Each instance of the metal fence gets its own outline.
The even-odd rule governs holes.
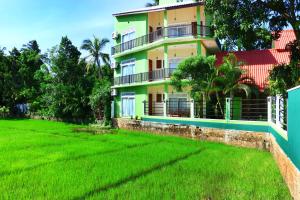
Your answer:
[[[240,120],[259,121],[268,121],[268,103],[267,99],[251,99],[235,98],[231,100],[230,113],[230,119],[235,120]]]
[[[283,96],[277,96],[275,97],[269,97],[269,102],[270,116],[269,122],[271,122],[278,126],[278,127],[284,129],[282,130],[287,130],[287,120],[288,122],[287,115],[287,99],[282,97]]]
[[[152,116],[164,116],[164,102],[148,101],[144,101],[144,111],[145,115]]]
[[[169,79],[176,69],[174,68],[162,68],[164,69],[155,70],[150,72],[146,72],[142,73],[129,75],[125,76],[117,77],[114,79],[114,85],[130,84],[135,83],[150,81],[162,80],[168,78]]]
[[[166,101],[166,112],[168,116],[173,117],[191,117],[191,101],[188,101],[179,99],[177,100],[172,100]]]
[[[195,101],[194,106],[194,112],[195,118],[210,119],[223,119],[225,118],[225,114],[224,105],[220,105],[220,106],[215,103],[216,104],[211,103],[207,103],[204,101]]]
[[[179,25],[166,27],[162,28],[143,36],[137,38],[117,45],[113,47],[112,48],[112,55],[119,53],[141,46],[157,41],[165,37],[175,38],[175,37],[196,36],[198,35],[203,37],[206,36],[213,36],[213,31],[210,26],[199,25],[194,22],[190,24]]]

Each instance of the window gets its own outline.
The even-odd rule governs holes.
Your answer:
[[[135,39],[135,31],[131,31],[133,32],[129,32],[127,33],[122,35],[122,43],[128,42],[129,41]]]
[[[121,63],[122,75],[122,76],[126,76],[133,75],[135,70],[135,59],[131,59],[129,60],[124,61]]]
[[[122,117],[134,117],[135,115],[135,94],[133,93],[124,93],[121,95],[122,113]]]
[[[134,47],[135,31],[131,31],[133,32],[129,32],[122,35],[122,50],[126,50],[134,48]]]
[[[181,61],[184,59],[182,58],[172,58],[174,59],[170,59],[169,62],[169,68],[174,69],[176,69]]]

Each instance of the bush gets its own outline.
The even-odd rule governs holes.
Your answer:
[[[9,116],[10,112],[9,108],[4,106],[1,107],[0,105],[0,118],[7,118]]]

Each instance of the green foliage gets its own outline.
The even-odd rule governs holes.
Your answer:
[[[182,91],[185,87],[191,87],[191,96],[195,98],[204,96],[209,99],[211,93],[220,91],[219,88],[214,85],[214,81],[216,77],[217,73],[217,69],[215,68],[215,64],[216,60],[215,56],[211,56],[207,57],[203,56],[195,56],[197,57],[192,57],[185,60],[180,63],[177,69],[173,74],[171,78],[171,83],[178,91]]]
[[[118,130],[116,134],[108,134],[94,135],[89,132],[73,132],[77,128],[83,129],[88,127],[55,122],[28,120],[0,121],[0,158],[1,168],[0,199],[7,199],[156,199],[275,199],[286,200],[291,199],[288,189],[273,158],[269,152],[252,149],[234,147],[216,143],[204,142],[177,137],[153,135],[141,132]]]
[[[233,0],[229,1],[225,0],[206,0],[206,11],[212,15],[214,19],[214,23],[217,36],[225,42],[225,49],[231,50],[238,49],[244,49],[248,50],[253,49],[262,49],[271,47],[271,42],[273,38],[278,38],[281,30],[282,30],[289,25],[295,30],[298,42],[300,39],[300,27],[299,23],[300,19],[300,7],[299,1],[286,1],[264,0]]]
[[[109,123],[111,118],[111,88],[112,84],[110,79],[100,79],[96,80],[95,85],[89,98],[89,103],[93,111],[95,116],[98,119],[102,119],[104,116],[104,119],[105,123]]]
[[[171,78],[171,83],[178,91],[182,91],[185,88],[191,88],[191,96],[197,101],[203,99],[208,103],[216,98],[215,113],[219,111],[223,116],[224,112],[224,105],[223,101],[225,97],[229,97],[233,98],[237,92],[244,91],[248,98],[252,92],[252,88],[248,85],[244,83],[247,79],[249,83],[251,79],[242,76],[245,72],[239,67],[243,64],[238,61],[234,54],[230,54],[226,57],[225,57],[222,65],[218,67],[215,64],[216,60],[215,56],[211,56],[207,57],[202,56],[192,57],[185,60],[180,63],[177,70],[174,73]]]
[[[153,0],[153,2],[149,2],[145,4],[147,5],[144,6],[149,7],[158,6],[159,4],[159,0]]]
[[[109,40],[105,38],[103,39],[96,38],[95,35],[93,39],[93,40],[88,39],[84,40],[82,45],[81,48],[82,50],[86,50],[88,52],[88,56],[85,58],[89,59],[89,63],[87,65],[87,70],[89,71],[91,67],[92,67],[94,71],[96,66],[97,68],[98,66],[99,78],[101,78],[103,77],[103,73],[101,67],[101,60],[103,61],[105,65],[109,65],[110,63],[110,59],[108,54],[102,52],[102,51],[109,42]]]
[[[43,62],[44,55],[41,55],[38,45],[36,41],[31,41],[20,50],[20,51],[15,48],[10,52],[8,56],[4,54],[4,50],[0,52],[0,105],[4,105],[10,108],[10,111],[15,112],[15,104],[32,103],[40,94],[40,83],[34,78],[34,74],[39,70]]]
[[[42,85],[43,93],[41,97],[43,107],[50,116],[60,118],[73,120],[72,119],[82,120],[89,119],[92,111],[89,105],[89,99],[88,97],[92,90],[94,82],[94,74],[90,73],[86,71],[86,63],[80,60],[81,53],[78,50],[67,37],[63,37],[59,46],[51,50],[50,54],[49,71],[44,68],[40,72],[36,74],[43,82],[44,79],[44,85]]]
[[[254,84],[253,83],[254,81],[250,78],[246,76],[243,76],[246,72],[240,68],[243,64],[242,62],[239,62],[234,54],[229,54],[228,56],[224,57],[223,62],[223,63],[219,68],[218,70],[219,76],[216,80],[217,85],[221,85],[223,94],[225,96],[233,98],[235,93],[236,93],[240,91],[244,91],[246,95],[246,97],[250,97],[252,91],[250,86],[248,85],[250,83]],[[243,82],[247,82],[248,84],[243,84],[245,83]]]
[[[8,107],[3,106],[1,107],[0,105],[0,118],[5,118],[9,116],[10,111]]]
[[[276,95],[281,94],[285,96],[286,98],[287,94],[287,90],[292,88],[300,84],[300,72],[299,68],[300,67],[295,64],[285,65],[287,64],[280,64],[282,65],[275,66],[271,72],[270,71],[269,80],[269,87],[271,95]]]
[[[0,105],[9,108],[10,114],[16,114],[16,104],[29,104],[30,114],[44,117],[48,117],[76,121],[87,121],[92,119],[96,116],[95,113],[105,113],[105,118],[107,122],[110,117],[110,89],[113,76],[113,72],[107,64],[105,67],[100,67],[100,59],[109,64],[109,56],[101,52],[109,40],[100,40],[94,37],[94,42],[90,43],[86,40],[83,45],[83,49],[89,50],[89,57],[94,62],[86,64],[85,59],[80,59],[81,53],[67,37],[63,37],[59,46],[53,47],[47,55],[42,54],[36,41],[31,41],[20,50],[15,48],[10,51],[8,56],[4,53],[5,49],[0,49]],[[87,65],[92,67],[87,70]]]

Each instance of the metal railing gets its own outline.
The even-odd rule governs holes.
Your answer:
[[[211,28],[212,27],[200,25],[194,22],[190,24],[179,25],[166,27],[162,28],[143,36],[137,38],[117,45],[113,47],[112,46],[112,50],[111,54],[114,55],[118,53],[121,53],[127,50],[130,50],[137,47],[152,43],[166,37],[173,38],[191,36],[198,36],[205,37],[207,36],[211,37],[213,36],[213,32]]]
[[[144,111],[145,115],[152,116],[164,116],[164,102],[146,101],[142,102],[144,103]]]
[[[218,105],[217,107],[216,104],[210,102],[200,101],[196,101],[194,104],[194,112],[195,118],[206,119],[223,119],[225,118],[224,113],[225,111],[223,112],[222,113]],[[220,105],[223,107],[225,106]]]
[[[287,130],[287,103],[286,99],[282,98],[280,98],[279,101],[279,121],[281,125],[282,129]]]
[[[164,68],[162,69],[156,70],[149,72],[140,73],[126,76],[116,77],[114,80],[114,85],[130,84],[135,83],[150,81],[150,82],[152,81],[163,80],[167,78],[170,78],[173,73],[176,69],[174,68]]]
[[[174,117],[191,117],[191,101],[187,101],[178,99],[179,100],[172,100],[166,101],[166,110],[167,116]]]
[[[268,121],[268,100],[266,99],[246,99],[239,98],[231,100],[231,111],[230,115],[232,120],[240,120],[259,121]]]

